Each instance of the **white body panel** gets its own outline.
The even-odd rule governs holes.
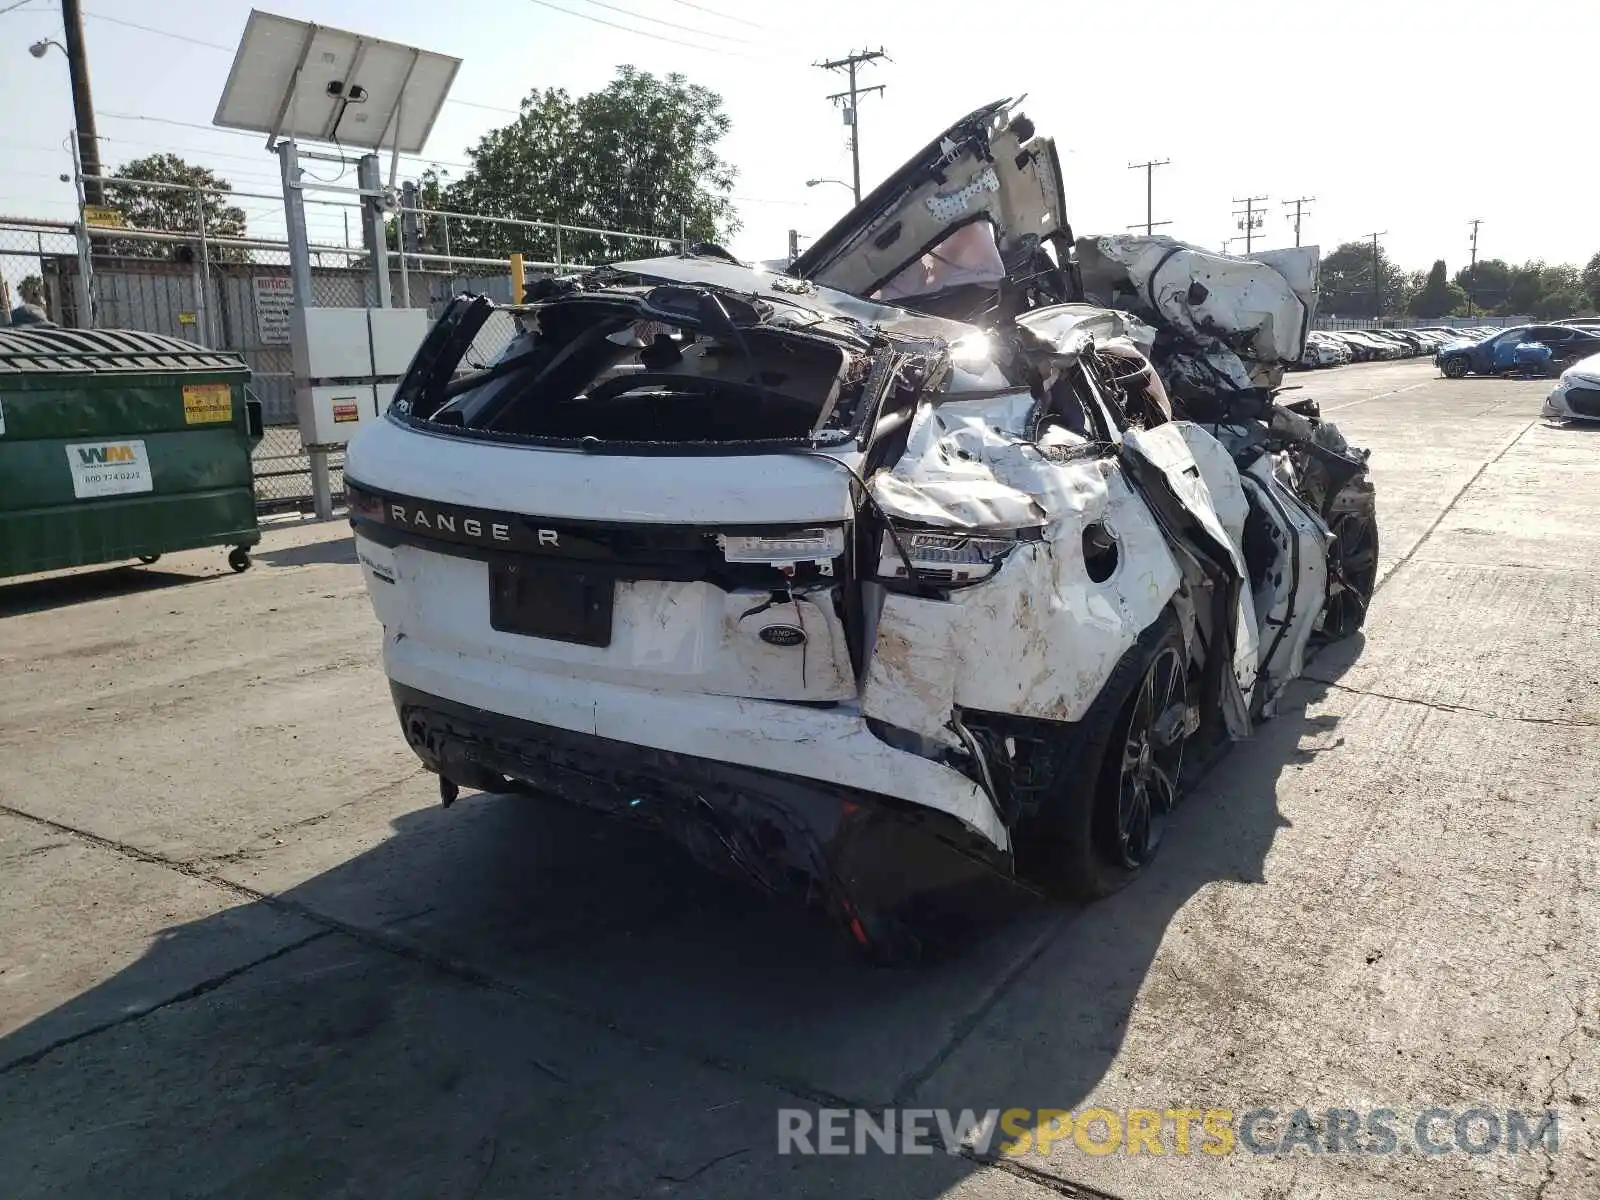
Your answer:
[[[723,696],[672,694],[610,682],[574,679],[523,669],[507,662],[475,659],[413,639],[385,638],[384,663],[390,679],[431,694],[506,716],[634,744],[836,783],[898,798],[952,815],[1002,849],[1009,848],[1009,837],[987,797],[976,784],[950,768],[888,746],[869,731],[855,706],[820,709]]]
[[[447,504],[496,509],[546,517],[644,523],[752,525],[842,521],[852,516],[849,471],[824,459],[787,454],[703,457],[591,455],[578,451],[532,448],[445,436],[422,435],[387,419],[377,422],[349,445],[346,469],[351,478],[379,488]],[[838,462],[854,466],[859,457],[841,452]]]

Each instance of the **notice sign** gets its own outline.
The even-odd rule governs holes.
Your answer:
[[[112,228],[127,228],[126,216],[120,209],[106,206],[85,205],[83,209],[85,223],[91,227]]]
[[[154,489],[144,440],[122,440],[118,441],[70,444],[65,447],[75,496],[80,499],[149,492]]]
[[[289,321],[293,298],[292,281],[286,277],[268,277],[256,276],[253,281],[258,337],[261,346],[290,344]]]
[[[230,385],[223,383],[185,385],[182,390],[185,420],[187,424],[203,424],[231,422],[233,413]]]
[[[332,405],[333,420],[337,423],[360,421],[360,414],[357,397],[336,397]]]

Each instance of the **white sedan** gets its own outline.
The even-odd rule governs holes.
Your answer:
[[[1544,403],[1542,415],[1547,418],[1562,421],[1600,421],[1600,353],[1579,360],[1563,372]]]

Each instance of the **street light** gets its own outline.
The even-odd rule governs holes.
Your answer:
[[[42,39],[29,46],[29,53],[37,59],[42,59],[46,54],[50,46],[54,46],[66,54],[66,49],[62,44],[51,39]]]
[[[805,187],[811,188],[821,184],[835,184],[855,193],[852,185],[842,180],[830,178],[814,178],[805,181]]]

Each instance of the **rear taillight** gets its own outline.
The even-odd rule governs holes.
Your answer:
[[[348,517],[352,520],[365,520],[380,523],[385,522],[385,507],[382,498],[346,481],[346,502]]]
[[[923,580],[942,583],[963,583],[984,579],[994,572],[1006,555],[1018,544],[1019,536],[1015,531],[987,531],[981,534],[939,532],[898,527],[899,545],[886,533],[880,552],[879,577],[891,579],[908,579],[912,569]]]
[[[845,545],[843,529],[835,527],[802,529],[775,535],[720,535],[719,540],[728,563],[765,564],[780,568],[802,564],[816,564],[830,569],[834,560],[843,554]]]

